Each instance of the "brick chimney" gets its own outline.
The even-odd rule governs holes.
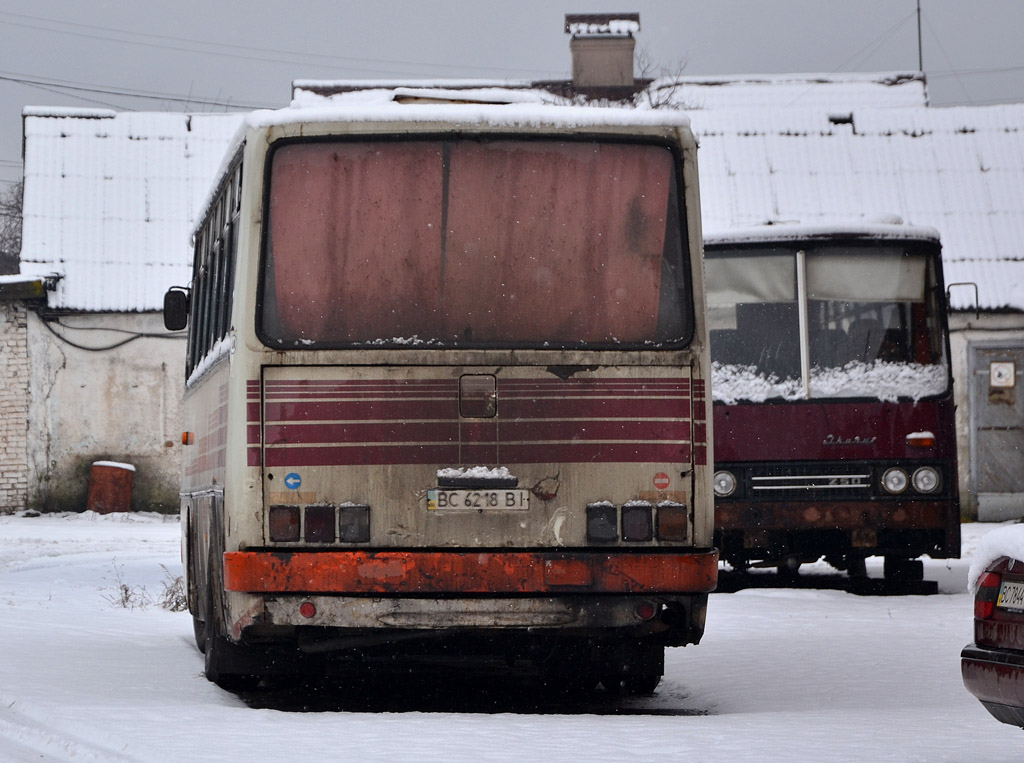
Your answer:
[[[619,97],[632,95],[635,90],[633,67],[635,41],[634,34],[640,30],[639,13],[614,13],[610,14],[566,14],[565,19],[565,32],[571,34],[570,47],[572,58],[573,86],[583,92],[590,91],[595,94],[607,92],[606,97]]]

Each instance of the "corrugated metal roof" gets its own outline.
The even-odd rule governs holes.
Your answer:
[[[654,100],[662,102],[666,100],[689,110],[699,110],[787,108],[845,111],[869,106],[877,108],[922,107],[927,105],[927,92],[924,77],[919,73],[894,72],[863,74],[808,74],[732,75],[712,77],[674,77],[655,80],[649,88]]]
[[[838,219],[874,219],[895,213],[911,224],[933,226],[942,236],[948,281],[977,281],[982,309],[1024,308],[1024,105],[945,108],[857,108],[840,113],[829,109],[788,107],[692,111],[691,122],[702,143],[699,158],[704,227],[711,232],[775,221],[814,223]],[[243,116],[121,113],[65,110],[25,112],[25,212],[22,273],[33,275],[64,274],[49,304],[57,308],[104,311],[159,310],[167,286],[188,283],[190,259],[189,235],[223,153]],[[956,289],[952,295],[955,308],[973,309],[972,290]],[[855,85],[885,79],[853,77]],[[777,85],[786,78],[764,78]]]
[[[240,122],[241,115],[195,115],[156,113],[117,113],[110,111],[29,109],[24,116],[25,152],[25,191],[21,273],[34,275],[63,274],[56,291],[49,295],[49,305],[53,308],[92,311],[147,311],[161,308],[163,292],[171,285],[188,283],[191,260],[190,235],[194,217],[217,169],[225,147]]]
[[[894,213],[909,223],[934,227],[941,235],[948,282],[977,282],[981,309],[1024,309],[1024,105],[978,107],[853,110],[851,123],[833,124],[825,113],[795,109],[693,112],[690,119],[701,143],[699,158],[704,231],[715,232],[773,221],[811,223],[840,219],[870,219]],[[970,289],[954,289],[951,302],[955,309],[974,309],[974,295]]]

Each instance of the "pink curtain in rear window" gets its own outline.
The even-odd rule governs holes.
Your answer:
[[[266,286],[276,301],[278,325],[264,323],[264,332],[288,342],[307,340],[332,344],[413,338],[480,345],[598,342],[640,342],[656,337],[669,188],[674,169],[671,152],[658,146],[541,141],[451,142],[445,183],[445,149],[440,142],[314,143],[287,145],[274,153],[269,210],[273,268]]]

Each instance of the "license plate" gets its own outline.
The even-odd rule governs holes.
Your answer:
[[[462,511],[524,511],[529,509],[529,491],[520,489],[431,489],[427,493],[427,509],[431,511],[457,510]]]
[[[1024,611],[1024,583],[1013,582],[1004,580],[1001,585],[997,603],[997,607],[1020,611]]]

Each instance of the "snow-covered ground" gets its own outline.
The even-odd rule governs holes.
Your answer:
[[[0,761],[191,761],[381,760],[456,761],[512,760],[865,761],[1018,761],[1024,749],[1024,731],[997,723],[961,685],[958,652],[971,638],[972,599],[966,591],[969,559],[984,533],[999,525],[964,525],[964,560],[926,562],[926,576],[940,582],[940,596],[861,597],[837,591],[758,590],[712,595],[704,643],[668,651],[665,677],[655,697],[605,702],[600,712],[432,712],[429,702],[406,701],[393,712],[358,712],[346,707],[304,712],[257,708],[205,681],[192,638],[190,616],[151,605],[116,607],[122,584],[134,602],[158,598],[169,578],[180,573],[177,519],[150,515],[0,516]]]

